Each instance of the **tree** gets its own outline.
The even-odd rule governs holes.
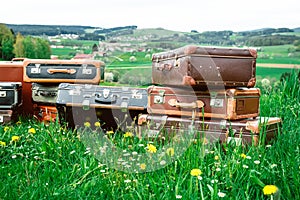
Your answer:
[[[49,44],[46,40],[39,38],[33,38],[33,39],[35,46],[36,58],[45,59],[47,59],[51,57],[51,49]]]
[[[24,49],[24,57],[29,58],[34,58],[32,59],[36,58],[35,44],[34,44],[31,36],[26,36],[23,41]]]
[[[24,38],[19,32],[16,37],[16,41],[13,47],[14,47],[14,50],[13,51],[16,57],[25,57],[24,48],[23,42]]]
[[[4,24],[0,24],[0,57],[3,59],[9,60],[13,58],[14,56],[13,52],[14,36],[13,32]]]
[[[12,60],[10,59],[14,58],[13,47],[14,42],[14,38],[10,36],[4,36],[1,43],[2,47],[1,49],[2,51],[2,59],[7,60]]]

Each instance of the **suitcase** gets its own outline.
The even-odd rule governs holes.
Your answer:
[[[13,109],[21,105],[22,101],[22,83],[20,82],[0,82],[0,109]]]
[[[58,112],[56,106],[52,106],[42,105],[34,104],[34,117],[39,120],[38,121],[46,123],[55,122],[57,118]]]
[[[250,145],[252,144],[257,145],[261,143],[268,143],[280,133],[281,119],[277,117],[259,117],[255,119],[244,119],[232,122],[228,120],[193,120],[190,118],[171,117],[158,115],[150,115],[146,114],[140,116],[138,122],[138,133],[140,138],[163,138],[169,140],[173,139],[176,136],[183,136],[192,139],[199,137],[212,143],[215,142],[227,142],[234,141],[237,145],[246,144]],[[189,131],[194,130],[193,133]]]
[[[24,63],[24,81],[27,82],[50,83],[82,83],[99,84],[101,77],[101,70],[100,68],[104,67],[104,63],[100,61],[92,60],[59,60],[37,59],[25,59],[23,63]]]
[[[153,86],[148,86],[148,103],[147,110],[149,114],[157,114],[173,116],[192,116],[193,112],[197,117],[214,118],[218,118],[232,120],[236,120],[246,118],[253,118],[259,116],[259,108],[260,88],[234,88],[230,89],[206,91],[198,90],[194,91],[191,87],[182,88]]]
[[[187,45],[187,46],[170,51],[153,54],[152,59],[152,80],[153,84],[158,84],[168,86],[179,86],[183,85],[213,87],[254,87],[256,80],[256,63],[257,53],[255,49],[235,48],[200,47],[202,46]]]
[[[95,85],[85,84],[73,84],[63,83],[59,85],[58,91],[58,95],[56,103],[61,121],[66,121],[70,127],[82,126],[86,122],[90,122],[91,125],[98,121],[102,124],[101,128],[108,130],[126,129],[125,128],[133,125],[133,123],[137,123],[137,119],[138,115],[147,113],[147,89],[124,87],[112,87]]]
[[[57,94],[58,88],[58,84],[46,84],[32,83],[32,98],[33,102],[37,103],[41,103],[44,105],[55,105],[56,103]]]
[[[15,121],[16,116],[14,114],[13,110],[0,110],[0,124],[4,124],[12,121]]]
[[[21,106],[18,107],[18,112],[20,115],[27,116],[33,116],[33,105],[32,100],[31,83],[29,83],[23,82],[23,62],[7,61],[1,61],[0,64],[0,81],[3,82],[21,82],[22,84],[22,102]]]

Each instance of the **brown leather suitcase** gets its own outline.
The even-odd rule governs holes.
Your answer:
[[[152,86],[148,86],[148,101],[147,110],[149,114],[157,114],[173,116],[192,116],[192,114],[199,118],[205,117],[206,118],[218,118],[232,120],[255,117],[259,116],[259,104],[260,92],[259,88],[234,88],[230,89],[206,91],[196,90],[196,91],[189,87],[183,88]]]
[[[60,60],[38,59],[26,59],[23,61],[24,67],[24,82],[51,83],[82,83],[99,84],[101,79],[101,71],[104,67],[104,63],[100,61],[92,60]]]
[[[41,122],[47,123],[54,122],[56,121],[58,112],[56,107],[54,106],[42,105],[38,104],[34,104],[34,117],[40,121]]]
[[[172,117],[157,115],[149,115],[145,114],[140,116],[138,122],[138,133],[140,138],[146,138],[150,139],[157,138],[171,140],[175,137],[182,136],[189,139],[199,138],[200,139],[204,139],[209,142],[228,142],[232,141],[238,145],[243,144],[255,145],[268,143],[280,133],[281,119],[277,117],[259,117],[255,119],[245,119],[232,122],[225,120],[192,120],[189,118]]]
[[[31,83],[27,83],[23,81],[23,62],[21,61],[4,61],[0,62],[0,81],[3,82],[21,82],[22,84],[22,104],[18,109],[18,113],[24,116],[33,116],[33,105],[32,100]]]
[[[170,51],[153,54],[152,59],[152,80],[153,84],[167,85],[172,86],[178,86],[183,85],[213,87],[211,86],[232,87],[254,87],[256,80],[256,63],[257,53],[255,49],[235,48],[205,47],[190,45]]]

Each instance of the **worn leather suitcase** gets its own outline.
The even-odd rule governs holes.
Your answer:
[[[148,86],[148,103],[147,110],[149,114],[157,114],[173,116],[192,116],[193,112],[198,118],[206,117],[204,118],[218,118],[232,120],[255,117],[259,116],[259,104],[260,92],[259,88],[235,88],[229,89],[208,91],[196,90],[196,91],[189,87],[183,88],[152,86]]]
[[[138,131],[139,137],[150,138],[156,138],[172,140],[176,136],[183,136],[192,139],[196,138],[200,139],[204,139],[209,142],[228,142],[232,141],[238,145],[243,144],[251,145],[252,144],[257,145],[261,143],[266,144],[276,137],[279,132],[280,134],[281,119],[277,117],[259,117],[255,119],[244,119],[232,122],[228,120],[193,120],[189,118],[172,117],[157,115],[150,115],[146,114],[140,116],[138,122]],[[194,135],[185,135],[190,134],[192,129]]]
[[[26,59],[23,61],[24,65],[24,82],[51,83],[82,83],[99,84],[101,77],[101,67],[104,67],[104,63],[100,61],[92,60],[59,60],[37,59]]]
[[[56,103],[57,94],[58,90],[58,85],[60,84],[46,84],[32,83],[32,98],[33,102],[37,103],[41,103],[45,105],[55,105]]]
[[[20,115],[27,116],[32,116],[33,114],[32,91],[31,93],[31,83],[27,83],[23,81],[23,62],[21,61],[1,61],[0,64],[0,81],[3,82],[21,82],[22,84],[22,102],[21,106],[18,107],[18,112]]]
[[[22,104],[22,83],[20,82],[0,82],[0,109],[14,109]]]
[[[34,117],[40,121],[41,122],[47,123],[54,122],[56,121],[58,113],[56,106],[51,106],[38,104],[34,104]]]
[[[147,113],[146,109],[147,107],[147,89],[124,87],[113,87],[85,84],[71,84],[63,83],[59,85],[58,91],[58,95],[56,103],[61,121],[66,121],[70,127],[83,126],[85,122],[89,122],[92,126],[95,122],[100,121],[102,129],[109,130],[124,129],[128,126],[132,126],[133,123],[137,123],[137,119],[138,115]]]
[[[189,45],[187,46],[170,51],[153,54],[152,59],[152,80],[153,84],[167,85],[172,86],[179,86],[183,85],[213,87],[215,86],[220,87],[254,87],[256,80],[256,63],[257,53],[255,49],[235,48],[205,47]]]

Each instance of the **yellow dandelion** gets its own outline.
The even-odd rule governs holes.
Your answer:
[[[109,134],[114,134],[114,131],[107,131],[106,134],[111,135]]]
[[[95,128],[96,127],[100,127],[101,126],[100,121],[99,123],[98,121],[94,123]]]
[[[28,131],[28,133],[35,134],[36,132],[37,131],[33,128],[30,128]]]
[[[133,134],[130,132],[126,132],[124,135],[125,138],[129,137],[133,137]]]
[[[6,146],[6,142],[0,141],[0,146],[6,147],[4,146]]]
[[[216,155],[214,158],[215,160],[219,160],[219,156]]]
[[[166,151],[166,154],[170,156],[174,156],[175,152],[174,148],[170,148],[172,147],[168,148]]]
[[[146,165],[147,164],[143,163],[141,164],[140,165],[140,169],[145,170],[146,169]]]
[[[192,177],[193,176],[198,177],[199,176],[203,173],[202,172],[200,169],[192,169],[190,173]]]
[[[265,187],[264,185],[263,191],[264,195],[270,195],[275,194],[278,190],[278,188],[274,185],[266,185]]]
[[[247,157],[243,152],[240,156],[241,157],[244,159],[248,158]]]
[[[20,140],[20,136],[12,136],[12,139],[10,139],[14,142],[18,142]]]
[[[16,125],[21,125],[21,121],[17,121],[19,122],[16,122]]]
[[[151,153],[156,153],[157,149],[154,145],[150,144],[147,144],[147,151]]]
[[[11,128],[7,126],[4,127],[4,132],[7,132],[11,130]]]
[[[85,122],[84,125],[86,127],[90,127],[91,126],[90,122]]]

